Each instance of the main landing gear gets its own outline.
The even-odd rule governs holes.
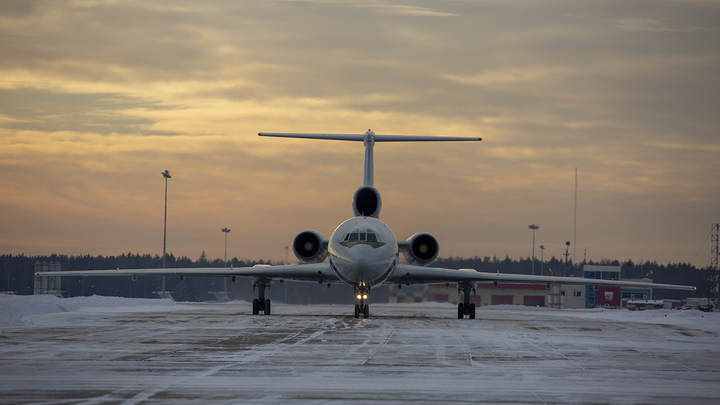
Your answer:
[[[368,297],[369,293],[369,289],[365,287],[361,286],[362,287],[354,287],[354,292],[357,299],[361,302],[355,304],[354,313],[354,318],[369,318],[369,305],[364,303]]]
[[[464,302],[458,304],[458,319],[463,319],[467,315],[469,319],[475,319],[476,315],[476,307],[474,303],[470,304],[470,294],[471,292],[475,293],[475,286],[471,283],[459,283],[458,288],[458,292],[462,291],[464,295]]]
[[[253,299],[252,307],[252,311],[253,315],[258,315],[261,311],[266,315],[271,314],[271,300],[265,298],[265,288],[269,289],[271,284],[272,284],[272,280],[258,279],[253,280],[253,292],[257,286],[259,290],[259,298]]]

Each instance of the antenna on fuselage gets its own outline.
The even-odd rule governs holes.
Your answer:
[[[482,141],[480,137],[452,137],[430,136],[388,135],[378,135],[369,130],[363,134],[328,134],[306,133],[274,133],[258,132],[259,136],[313,139],[319,139],[349,141],[363,142],[365,147],[365,156],[363,186],[357,189],[354,195],[353,209],[355,216],[371,216],[378,219],[381,207],[380,194],[374,187],[374,158],[373,149],[376,142],[422,142],[445,141]]]

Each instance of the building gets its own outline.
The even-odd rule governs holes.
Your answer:
[[[478,283],[475,293],[470,297],[470,302],[478,306],[501,305],[518,305],[542,307],[574,309],[587,308],[606,308],[611,309],[626,308],[629,300],[652,300],[652,290],[650,286],[646,288],[634,287],[579,285],[551,285],[523,283],[488,283]],[[401,289],[391,291],[388,296],[390,302],[421,302],[425,301],[448,302],[456,305],[462,301],[462,294],[458,292],[456,283],[405,286]],[[608,266],[586,265],[583,268],[583,277],[589,279],[620,280],[621,266]],[[630,281],[653,283],[651,279],[629,280]]]
[[[500,305],[519,305],[545,307],[548,302],[549,291],[543,283],[543,285],[523,283],[524,284],[498,283],[496,288],[493,283],[478,283],[475,294],[470,296],[470,302],[477,306]],[[428,285],[423,298],[428,301],[443,302],[448,302],[455,304],[462,302],[462,295],[458,292],[456,283],[450,283],[446,284],[432,284]]]
[[[652,289],[649,285],[647,288],[637,287],[595,286],[589,285],[585,285],[585,303],[584,308],[626,308],[628,300],[652,300]],[[620,280],[621,266],[609,266],[585,265],[583,268],[583,278],[610,280]],[[633,280],[623,280],[652,284],[652,279],[637,279]]]

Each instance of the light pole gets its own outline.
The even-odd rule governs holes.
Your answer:
[[[224,234],[225,232],[225,254],[224,259],[225,267],[227,267],[227,234],[232,230],[228,228],[222,228],[221,230]]]
[[[543,266],[544,268],[544,249],[545,249],[544,245],[540,245],[539,247],[541,250],[541,275],[543,275],[544,271]]]
[[[535,239],[535,230],[539,229],[539,226],[533,224],[528,226],[533,232],[533,238],[532,257],[532,275],[535,275],[534,267],[535,255],[534,257]]]
[[[165,171],[161,173],[165,179],[165,198],[164,221],[164,228],[163,251],[163,270],[166,266],[166,235],[167,213],[167,189],[168,179],[172,177],[166,169]],[[162,278],[162,292],[165,292],[165,275]]]
[[[568,241],[566,241],[566,251],[564,255],[565,255],[565,275],[563,276],[567,277],[568,275],[568,262],[569,250],[570,242]]]
[[[285,259],[286,259],[284,263],[286,266],[288,263],[288,255],[289,247],[287,246],[285,246],[285,253],[286,251]]]

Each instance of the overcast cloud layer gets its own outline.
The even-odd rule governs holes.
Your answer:
[[[282,260],[295,234],[310,227],[329,237],[336,225],[351,215],[351,194],[362,182],[363,146],[353,143],[258,138],[257,131],[362,133],[369,128],[383,134],[482,136],[481,144],[381,144],[376,147],[376,185],[384,197],[382,218],[401,240],[420,230],[433,233],[440,240],[442,256],[529,257],[532,247],[531,222],[540,225],[535,242],[546,246],[545,258],[561,255],[566,240],[573,240],[574,173],[578,169],[577,260],[611,258],[709,264],[708,234],[712,223],[720,221],[720,117],[720,3],[713,1],[406,1],[2,1],[0,10],[0,253],[118,254],[122,252],[162,253],[164,179],[159,172],[170,169],[168,213],[168,252],[197,258],[203,250],[211,257],[223,257],[223,227],[229,227],[229,257]]]

